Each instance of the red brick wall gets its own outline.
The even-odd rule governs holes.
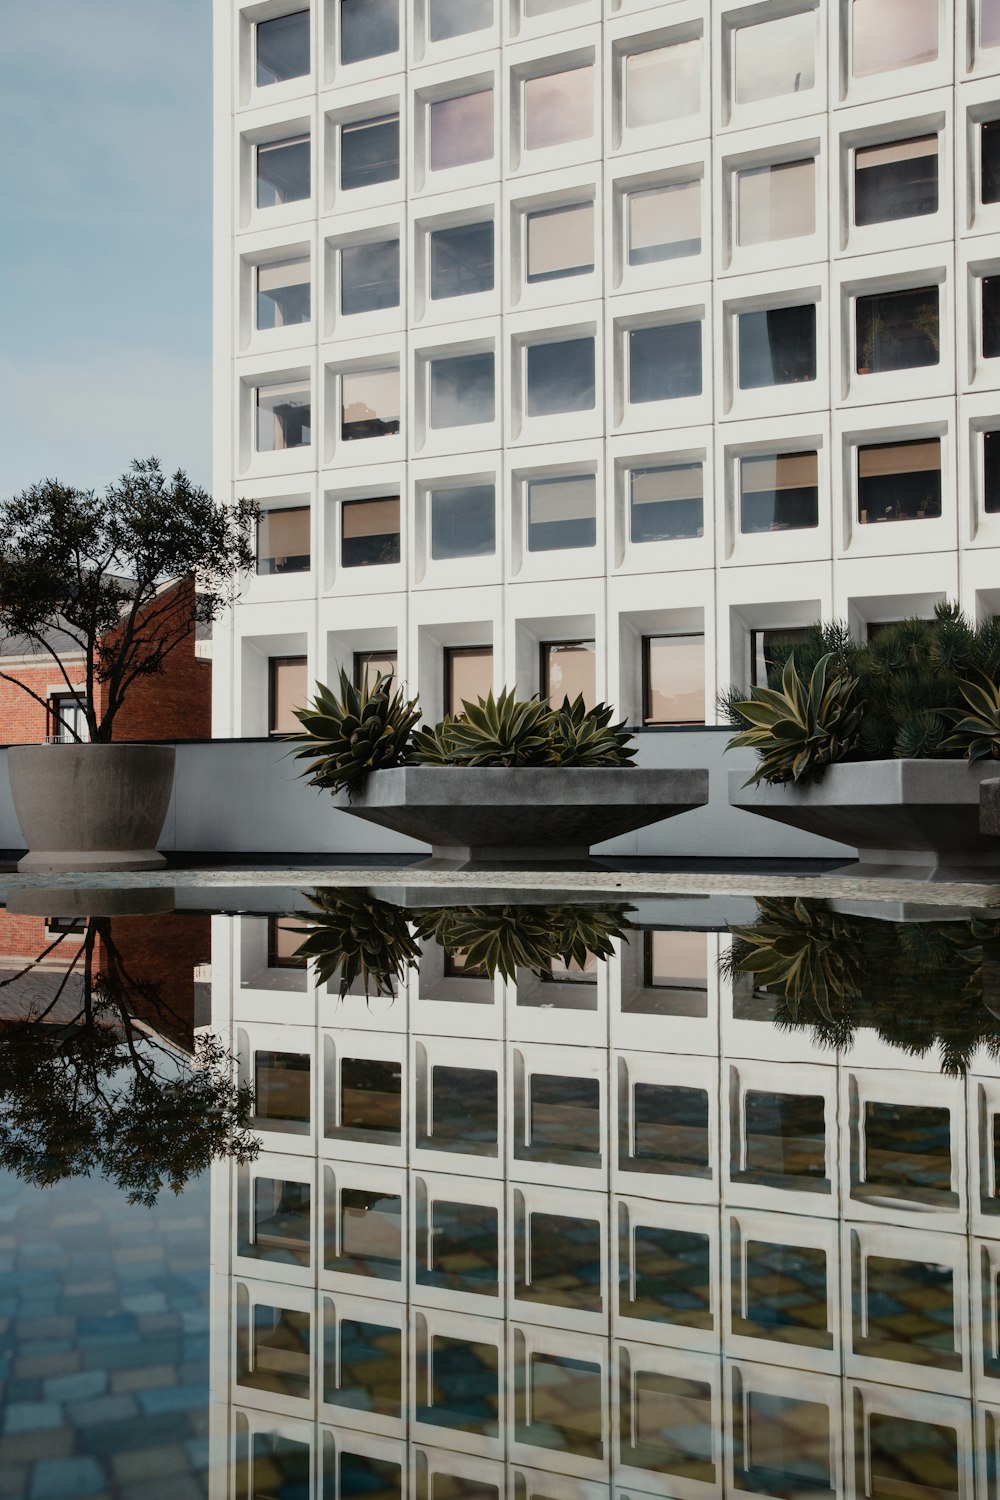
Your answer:
[[[0,744],[40,743],[50,731],[45,709],[14,683],[0,679]],[[60,672],[55,662],[50,659],[47,664],[13,669],[9,675],[15,675],[42,698],[47,698],[50,688],[60,682]],[[70,673],[74,684],[83,681],[82,668],[79,676],[74,672]]]

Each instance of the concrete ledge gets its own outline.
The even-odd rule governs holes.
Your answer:
[[[980,786],[980,830],[983,835],[1000,838],[1000,777],[983,780]]]

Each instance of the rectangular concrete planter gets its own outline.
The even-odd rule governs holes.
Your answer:
[[[742,772],[730,772],[730,805],[856,847],[863,873],[891,873],[921,878],[977,876],[993,870],[1000,877],[1000,841],[980,832],[980,783],[996,775],[996,763],[941,759],[838,763],[829,767],[816,782],[744,787]]]
[[[452,863],[511,864],[584,860],[593,845],[703,805],[708,801],[708,771],[701,769],[667,769],[550,767],[492,768],[426,766],[396,768],[372,773],[352,801],[342,792],[334,804],[345,812],[431,844],[434,858]]]

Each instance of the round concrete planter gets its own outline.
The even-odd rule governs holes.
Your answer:
[[[858,849],[858,874],[903,875],[919,879],[1000,876],[1000,843],[980,831],[980,783],[996,775],[995,763],[941,759],[895,760],[840,763],[828,767],[819,780],[806,784],[742,786],[744,772],[730,772],[729,793],[731,805]]]
[[[345,812],[430,844],[433,859],[451,864],[510,865],[586,860],[591,846],[703,805],[708,802],[708,772],[702,769],[572,768],[545,767],[507,768],[437,767],[398,767],[371,774],[353,801],[341,792],[334,804]]]
[[[173,783],[175,751],[172,746],[120,744],[59,744],[9,747],[7,756],[13,803],[29,853],[18,863],[19,872],[41,873],[61,871],[146,870],[163,867],[165,860],[155,849],[167,811]]]

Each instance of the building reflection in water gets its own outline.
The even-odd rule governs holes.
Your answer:
[[[735,1491],[783,1498],[847,1494],[863,1500],[994,1500],[1000,1437],[1000,1074],[995,1059],[993,928],[967,919],[929,924],[916,938],[886,915],[850,918],[836,931],[857,962],[841,986],[803,985],[746,964],[777,920],[786,954],[796,914],[772,903],[737,940],[714,930],[710,902],[671,902],[609,944],[613,956],[504,973],[423,937],[418,968],[404,963],[382,995],[356,977],[341,998],[336,964],[323,985],[296,954],[302,918],[215,918],[212,1022],[231,1023],[243,1080],[254,1086],[260,1158],[214,1167],[216,1326],[232,1330],[214,1354],[217,1493],[248,1500],[413,1496],[417,1500],[631,1500],[646,1495],[692,1500]],[[805,964],[821,970],[830,923],[805,937]]]

